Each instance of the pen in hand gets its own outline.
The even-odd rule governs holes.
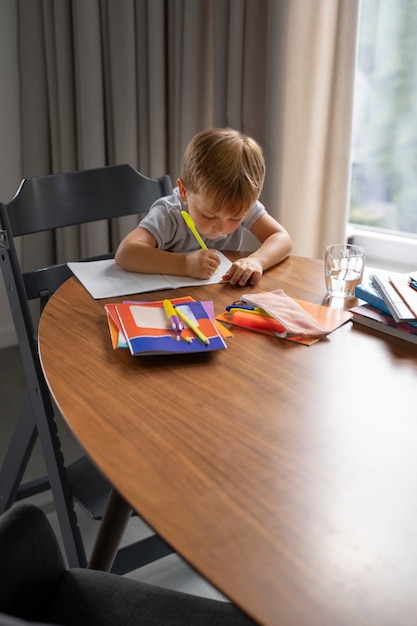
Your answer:
[[[207,246],[203,240],[197,229],[191,216],[186,211],[182,210],[181,214],[186,224],[203,250],[208,250]],[[217,267],[216,272],[220,271]]]
[[[201,237],[195,226],[194,222],[190,215],[186,211],[182,210],[181,214],[184,220],[188,227],[191,231],[202,249],[207,250],[207,246]]]

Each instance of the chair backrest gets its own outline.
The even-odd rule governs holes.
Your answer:
[[[70,226],[126,216],[146,213],[155,200],[170,193],[172,189],[170,177],[166,175],[156,179],[147,178],[128,165],[117,165],[94,169],[30,178],[23,180],[15,196],[9,203],[0,205],[0,223],[3,230],[0,241],[0,248],[7,246],[14,247],[12,241],[14,237]],[[72,274],[65,263],[22,273],[27,299],[30,300],[46,294],[51,295]],[[19,262],[14,258],[13,266]],[[103,254],[101,258],[112,254]]]
[[[171,182],[169,176],[163,176],[157,179],[147,178],[130,166],[125,164],[80,171],[24,179],[15,196],[7,205],[11,228],[14,236],[24,235],[50,229],[147,212],[152,203],[161,196],[168,195],[171,190]]]

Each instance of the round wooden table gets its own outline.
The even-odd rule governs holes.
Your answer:
[[[310,348],[236,327],[226,350],[204,355],[132,357],[127,350],[112,350],[103,303],[117,300],[95,301],[74,277],[52,296],[40,320],[39,341],[42,366],[54,398],[78,440],[127,502],[200,573],[261,624],[273,626],[410,626],[417,614],[417,412],[415,406],[417,354],[415,345],[347,324]],[[257,287],[237,288],[224,284],[135,295],[128,299],[154,300],[186,294],[200,300],[213,300],[216,315],[242,294],[282,288],[289,296],[321,304],[324,298],[323,261],[291,257],[265,274]]]

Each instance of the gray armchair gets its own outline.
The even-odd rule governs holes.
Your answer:
[[[87,626],[162,626],[166,625],[209,626],[224,625],[247,626],[254,623],[230,603],[202,598],[146,584],[114,574],[80,568],[67,569],[58,543],[50,523],[41,509],[31,504],[18,504],[0,517],[0,626],[23,626],[27,623]]]

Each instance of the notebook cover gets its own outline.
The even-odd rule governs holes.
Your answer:
[[[114,349],[119,348],[128,348],[129,346],[123,332],[121,324],[116,308],[118,303],[111,303],[104,305],[104,307],[107,314],[107,318],[112,345]],[[174,304],[185,302],[189,302],[195,300],[190,296],[175,298],[170,300]],[[163,300],[152,302],[146,303],[150,306],[163,306]],[[132,304],[144,304],[143,302],[137,301],[124,301],[123,303],[128,302]]]
[[[372,286],[370,282],[366,284],[363,283],[355,287],[355,297],[360,299],[385,313],[390,315],[389,311],[382,297],[378,293]]]
[[[167,354],[206,352],[228,348],[205,308],[201,302],[192,301],[178,304],[186,315],[197,325],[199,329],[210,341],[207,346],[197,338],[193,331],[187,328],[182,333],[182,337],[188,337],[192,339],[191,344],[183,340],[178,341],[176,335],[170,328],[163,306],[155,306],[155,303],[121,303],[115,305],[115,310],[118,316],[123,333],[128,343],[132,355]]]

